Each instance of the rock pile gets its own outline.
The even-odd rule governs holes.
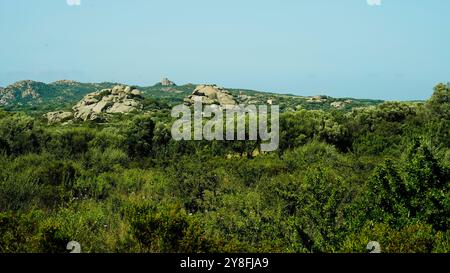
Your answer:
[[[72,112],[57,111],[55,112],[50,112],[44,115],[45,118],[47,118],[49,124],[52,124],[64,122],[72,119],[74,115],[73,114]]]
[[[168,79],[169,78],[163,78],[163,80],[159,83],[163,86],[175,86],[176,84]]]
[[[336,109],[341,109],[347,106],[347,105],[352,103],[353,101],[349,99],[348,100],[342,101],[336,101],[331,103],[330,105],[333,107],[338,108]]]
[[[330,105],[335,108],[340,109],[344,108],[346,105],[346,103],[342,101],[335,101],[337,102],[332,102]]]
[[[192,105],[196,99],[202,98],[202,104],[217,104],[223,107],[233,107],[237,104],[235,100],[231,94],[226,90],[222,88],[215,85],[198,85],[191,95],[186,98],[185,101],[188,105]]]
[[[310,103],[324,103],[328,101],[328,100],[327,96],[311,96],[313,97],[308,97],[307,102]]]
[[[128,113],[140,110],[143,108],[141,92],[140,91],[129,86],[118,85],[110,89],[104,89],[100,91],[88,94],[72,108],[74,111],[74,117],[85,121],[88,120],[96,120],[100,119],[102,113]]]

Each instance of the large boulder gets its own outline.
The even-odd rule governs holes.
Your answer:
[[[55,112],[50,112],[44,115],[45,118],[47,118],[49,124],[53,124],[60,123],[67,121],[73,118],[73,116],[74,116],[72,112],[57,111]]]
[[[137,108],[133,106],[124,104],[125,103],[115,103],[105,112],[110,113],[128,113],[133,112],[137,110]]]

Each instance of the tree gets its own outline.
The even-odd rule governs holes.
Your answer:
[[[154,134],[155,124],[151,117],[152,116],[144,115],[142,116],[136,116],[132,121],[125,133],[126,137],[125,141],[128,148],[128,152],[131,157],[146,157],[151,155],[152,149],[152,142]]]
[[[398,171],[396,166],[392,160],[387,159],[375,169],[373,176],[369,180],[367,187],[367,189],[361,209],[365,212],[363,216],[366,220],[385,223],[398,227],[403,226],[408,220],[409,215],[408,204],[408,193],[404,182]]]
[[[0,152],[4,152],[8,154],[16,155],[28,152],[38,151],[40,146],[39,143],[39,133],[35,127],[35,123],[34,119],[25,115],[20,114],[16,114],[11,116],[0,119]]]
[[[441,83],[434,88],[434,92],[431,98],[428,100],[427,105],[431,111],[432,116],[439,119],[443,119],[450,120],[450,83],[446,84]]]
[[[428,148],[416,139],[405,153],[399,167],[392,160],[388,159],[377,167],[373,175],[368,182],[367,191],[364,195],[364,200],[360,208],[364,213],[362,222],[367,221],[372,221],[380,223],[387,223],[397,228],[401,228],[409,224],[420,221],[430,224],[437,230],[445,230],[449,227],[450,221],[449,214],[450,216],[450,178],[448,170],[441,167]]]
[[[341,142],[345,134],[341,125],[336,122],[330,114],[322,111],[314,110],[301,110],[294,112],[290,112],[283,114],[280,118],[280,150],[282,151],[303,145],[316,138],[332,144]]]
[[[435,229],[442,230],[446,230],[450,225],[450,176],[448,171],[440,165],[427,146],[421,144],[418,140],[414,140],[405,154],[405,180],[410,199],[408,201],[411,217],[416,217],[432,224]]]
[[[132,233],[139,242],[143,251],[169,253],[197,253],[212,251],[212,243],[207,239],[198,222],[197,222],[181,208],[175,205],[167,207],[162,207],[158,208],[148,204],[134,205],[129,210],[128,214],[130,220]]]

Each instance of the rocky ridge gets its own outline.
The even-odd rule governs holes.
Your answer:
[[[111,88],[118,84],[108,83],[84,83],[68,80],[61,80],[50,83],[46,83],[29,80],[24,80],[12,84],[0,90],[0,106],[12,107],[21,106],[34,106],[51,105],[60,107],[64,107],[68,104],[73,104],[79,101],[85,95],[91,92],[101,90],[107,88]]]
[[[76,85],[80,84],[79,82],[71,80],[60,80],[53,82],[50,84],[61,85]]]
[[[25,81],[20,81],[8,86],[8,87],[0,89],[0,105],[7,105],[16,100],[35,101],[41,101],[41,91],[45,90],[46,85],[44,83],[36,82],[29,80],[23,80]]]

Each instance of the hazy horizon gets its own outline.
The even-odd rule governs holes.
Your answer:
[[[167,78],[172,81],[178,86],[184,86],[189,84],[198,85],[206,84],[207,85],[215,85],[223,87],[229,89],[238,89],[269,93],[273,93],[281,95],[289,95],[311,97],[316,96],[320,96],[324,95],[327,96],[331,96],[325,93],[305,94],[289,92],[284,92],[280,90],[276,92],[269,90],[261,90],[236,86],[222,86],[218,84],[211,82],[191,82],[181,83],[177,82],[172,79],[167,77],[162,78]],[[127,83],[115,81],[107,81],[89,82],[79,81],[71,79],[62,79],[51,81],[40,81],[32,79],[22,79],[3,86],[0,85],[0,88],[5,88],[10,85],[20,82],[25,81],[30,81],[43,83],[48,84],[54,83],[60,81],[72,81],[83,84],[93,84],[110,83],[121,84],[138,87],[151,87],[161,82],[162,79],[152,84],[139,84]],[[346,99],[344,98],[361,99],[377,100],[386,101],[406,101],[404,102],[413,101],[424,101],[430,98],[420,99],[409,99],[411,100],[392,99],[392,100],[374,97],[358,97],[343,96],[339,97],[333,97],[335,98]]]
[[[39,1],[18,0],[14,1],[0,1],[0,36],[3,40],[0,55],[0,86],[4,87],[17,81],[29,79],[46,83],[66,79],[82,82],[116,82],[149,87],[166,76],[177,84],[196,83],[212,83],[227,87],[306,96],[315,95],[391,100],[422,100],[430,97],[436,84],[450,82],[450,36],[444,31],[450,29],[450,21],[447,15],[450,8],[450,1],[384,0],[377,6],[371,6],[364,0],[333,1],[329,0],[301,1],[231,1],[214,2],[205,0],[183,1],[178,0],[160,1],[80,0],[65,0]]]

